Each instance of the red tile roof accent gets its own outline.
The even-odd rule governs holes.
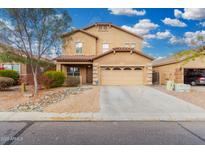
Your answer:
[[[59,63],[60,61],[64,62],[68,61],[69,62],[92,62],[92,59],[96,56],[90,55],[92,56],[82,55],[62,55],[58,57],[53,60],[57,60]]]
[[[94,57],[93,60],[96,59],[100,58],[113,52],[132,52],[147,58],[153,60],[154,60],[154,58],[141,52],[142,51],[137,51],[133,48],[123,47],[116,47],[111,50],[101,54]]]
[[[113,52],[132,52],[147,58],[153,60],[154,60],[154,58],[143,53],[132,48],[122,47],[115,47],[117,48],[113,48],[113,49],[101,54],[96,56],[92,55],[66,55],[62,55],[54,59],[55,60],[57,60],[59,62],[67,62],[65,61],[70,62],[91,62],[96,59],[100,58]]]

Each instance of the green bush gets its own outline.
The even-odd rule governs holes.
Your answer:
[[[65,86],[70,87],[75,87],[79,85],[80,83],[80,77],[74,76],[68,76],[68,77],[65,82]]]
[[[5,77],[0,77],[0,91],[6,90],[8,88],[14,85],[15,81],[11,78]]]
[[[63,85],[65,80],[65,76],[63,72],[55,71],[47,71],[44,73],[43,74],[42,82],[43,84],[46,88],[52,88],[59,87]]]
[[[5,77],[12,78],[15,82],[15,84],[17,84],[19,80],[19,73],[17,71],[11,70],[0,70],[0,77]]]

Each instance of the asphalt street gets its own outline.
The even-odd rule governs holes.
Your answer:
[[[148,145],[152,144],[163,145],[196,145],[205,144],[205,122],[145,122],[127,121],[122,122],[0,122],[0,144],[13,145],[11,144],[30,145],[51,145],[55,144],[66,145],[125,145],[129,144],[134,145]]]

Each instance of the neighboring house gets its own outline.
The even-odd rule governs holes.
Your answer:
[[[23,78],[26,82],[28,79],[30,75],[31,77],[31,71],[28,66],[29,65],[18,63],[12,62],[14,63],[0,63],[0,67],[1,67],[7,70],[14,70],[18,72],[22,79]]]
[[[30,65],[28,64],[18,63],[14,62],[10,62],[4,63],[0,62],[0,68],[3,69],[10,70],[14,70],[18,72],[20,76],[20,79],[24,82],[28,84],[32,83],[33,81],[32,71]],[[40,74],[48,69],[52,69],[52,70],[56,67],[55,66],[54,62],[48,59],[43,58],[44,61],[48,61],[48,62],[53,64],[53,67],[51,68],[50,66],[49,68],[45,67],[39,67],[38,69],[38,73]],[[18,50],[13,48],[13,54],[18,54]],[[0,48],[0,53],[3,52],[4,49],[2,48]]]
[[[151,63],[153,58],[149,56],[144,54],[141,50],[143,38],[135,34],[121,28],[110,23],[97,23],[83,29],[75,30],[71,32],[62,35],[63,43],[63,48],[62,55],[56,58],[57,70],[62,71],[68,76],[80,76],[81,80],[83,84],[106,85],[148,85],[152,84],[152,68]]]
[[[166,84],[166,81],[169,80],[173,81],[176,83],[185,83],[185,79],[187,76],[189,72],[196,72],[205,73],[205,57],[195,59],[194,61],[191,61],[187,63],[184,63],[184,60],[179,60],[174,56],[169,56],[171,57],[164,58],[157,60],[153,61],[152,66],[153,64],[153,71],[155,75],[153,76],[156,80],[158,80],[154,77],[156,74],[158,79],[159,84]],[[156,82],[155,80],[154,82]]]

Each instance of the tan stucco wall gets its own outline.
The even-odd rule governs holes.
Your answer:
[[[139,38],[120,30],[114,27],[110,27],[107,32],[102,32],[98,31],[98,27],[96,26],[93,27],[86,30],[84,30],[98,37],[98,39],[95,38],[82,32],[77,32],[69,36],[63,38],[64,45],[63,46],[63,54],[66,55],[76,55],[75,50],[75,43],[78,42],[82,42],[83,44],[83,55],[98,55],[102,53],[102,47],[103,43],[108,43],[109,45],[109,49],[111,49],[115,47],[125,47],[125,43],[136,43],[136,50],[139,51],[141,50],[142,44],[142,39]]]
[[[190,61],[190,62],[184,65],[182,64],[184,63],[181,63],[182,67],[187,68],[205,68],[205,56],[201,58],[198,58],[194,61]]]
[[[191,61],[185,64],[186,63],[181,62],[179,63],[169,64],[161,66],[155,66],[154,65],[153,70],[160,73],[160,84],[166,84],[166,80],[176,81],[174,82],[179,83],[183,83],[184,77],[184,71],[183,73],[184,68],[204,68],[205,70],[205,57],[203,58],[198,58],[194,61]]]
[[[111,65],[109,64],[118,65],[145,65],[150,62],[151,62],[151,60],[147,58],[142,56],[135,53],[125,52],[118,52],[114,53],[115,52],[111,53],[105,56],[95,60],[94,59],[94,63],[98,63],[104,65]]]
[[[109,43],[110,50],[111,49],[115,47],[125,47],[125,43],[130,42],[136,43],[136,50],[139,50],[140,52],[142,45],[142,41],[141,39],[134,36],[111,26],[107,32],[102,32],[98,31],[98,27],[96,26],[93,27],[86,30],[87,32],[91,33],[99,38],[97,41],[97,54],[101,54],[102,52],[102,44],[105,43]]]
[[[180,67],[178,63],[176,64],[172,64],[156,67],[155,67],[152,69],[156,72],[159,72],[159,78],[160,76],[159,83],[162,84],[166,84],[167,79],[168,80],[175,81],[175,74],[178,68],[179,69]]]
[[[148,84],[149,83],[149,79],[147,78],[148,74],[146,73],[150,72],[147,70],[147,64],[148,66],[151,62],[151,60],[135,53],[125,52],[117,52],[115,53],[111,53],[105,56],[98,59],[94,60],[93,65],[93,83],[95,84],[96,81],[100,82],[101,72],[100,70],[101,66],[141,66],[143,71],[143,78],[144,84]]]
[[[64,44],[62,50],[63,50],[62,54],[65,55],[76,55],[75,47],[75,43],[78,42],[82,42],[83,44],[83,51],[82,55],[96,55],[96,38],[90,36],[84,33],[80,32],[77,32],[67,37],[64,37],[63,40]]]

